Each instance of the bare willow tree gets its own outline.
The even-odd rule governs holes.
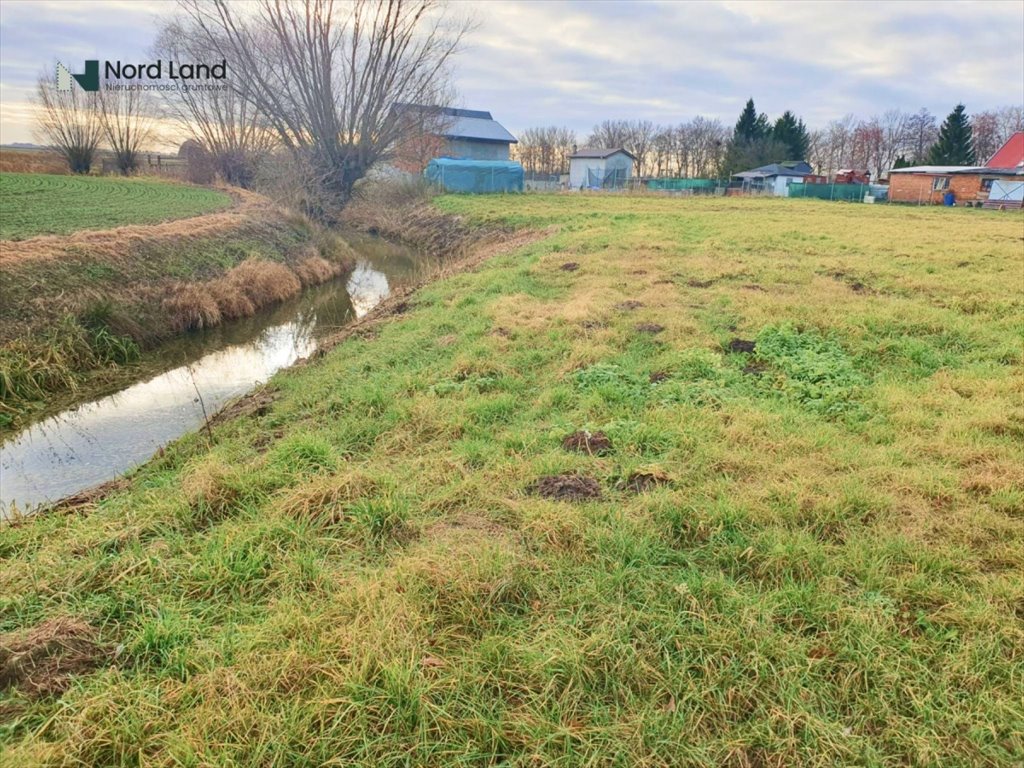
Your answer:
[[[37,111],[35,130],[38,140],[54,148],[63,156],[72,172],[85,174],[90,172],[103,133],[96,93],[84,91],[76,86],[72,86],[67,90],[58,90],[56,72],[50,75],[43,75],[38,79],[35,103]]]
[[[107,81],[99,92],[98,103],[102,128],[118,171],[124,175],[130,175],[138,168],[140,154],[143,146],[151,141],[154,135],[155,125],[153,106],[149,93],[126,82]]]
[[[229,64],[234,91],[264,115],[283,143],[309,171],[316,198],[307,203],[311,213],[330,219],[351,196],[354,186],[376,162],[387,157],[401,141],[405,122],[394,105],[402,103],[437,105],[447,91],[447,67],[469,27],[468,21],[456,21],[438,0],[263,0],[239,14],[228,0],[178,0],[186,16],[203,34],[207,45]]]
[[[245,188],[251,187],[261,164],[278,142],[277,135],[256,106],[249,92],[251,81],[237,72],[234,86],[216,83],[211,87],[185,87],[160,91],[166,115],[181,125],[192,140],[201,146],[204,157],[209,157],[215,171],[228,183]],[[202,30],[186,19],[172,19],[162,29],[153,48],[156,57],[177,62],[202,62],[219,58]]]

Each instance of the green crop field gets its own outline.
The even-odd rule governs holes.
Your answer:
[[[816,201],[566,195],[440,198],[435,205],[470,222],[534,229],[536,240],[420,290],[398,311],[303,366],[281,373],[241,416],[173,444],[100,503],[0,530],[1,754],[9,765],[480,766],[1019,766],[1024,763],[1024,384],[1022,373],[1024,230],[1018,213],[840,204]]]
[[[223,192],[153,179],[131,179],[38,174],[2,173],[0,177],[0,240],[23,239],[46,234],[66,234],[85,229],[105,229],[128,224],[145,224],[200,215],[231,206],[231,198]]]

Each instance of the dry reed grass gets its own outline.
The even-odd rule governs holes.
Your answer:
[[[21,173],[35,173],[65,175],[69,173],[67,162],[56,152],[45,150],[26,150],[5,148],[0,150],[0,172]]]
[[[250,258],[228,271],[222,280],[228,281],[244,293],[256,307],[262,307],[281,302],[296,296],[301,292],[302,283],[292,270],[280,263]]]
[[[252,301],[241,289],[238,285],[227,280],[221,279],[209,283],[206,289],[210,296],[215,301],[223,320],[232,320],[250,316],[258,310]]]
[[[340,275],[342,271],[342,264],[332,263],[317,255],[311,255],[298,262],[293,268],[304,288],[320,284]]]
[[[169,326],[176,332],[183,332],[191,330],[200,330],[218,325],[223,318],[218,303],[208,288],[196,283],[181,283],[174,288],[172,294],[162,301],[162,310],[167,315]]]
[[[306,275],[308,283],[301,280],[295,271],[280,263],[252,257],[229,270],[223,277],[206,283],[184,282],[176,284],[162,305],[170,326],[176,333],[212,327],[224,321],[248,316],[263,308],[295,297],[301,292],[303,285],[311,285],[329,279],[342,270],[339,264],[332,268],[326,260],[316,257],[323,265],[308,266],[313,259],[307,259],[296,268]]]

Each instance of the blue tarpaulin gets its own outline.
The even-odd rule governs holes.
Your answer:
[[[523,191],[524,175],[522,166],[518,162],[500,161],[468,160],[438,158],[430,161],[424,172],[427,180],[450,192],[474,193],[478,194],[487,193],[518,192]]]

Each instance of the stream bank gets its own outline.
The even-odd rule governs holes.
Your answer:
[[[257,314],[176,337],[142,356],[139,379],[125,383],[115,391],[80,392],[80,402],[56,413],[45,413],[0,444],[0,514],[30,511],[114,478],[149,458],[162,446],[188,432],[201,428],[221,407],[267,380],[273,373],[313,354],[323,342],[353,321],[363,317],[398,288],[420,281],[437,261],[377,238],[345,233],[355,255],[355,266],[348,276],[309,289],[305,293]]]

